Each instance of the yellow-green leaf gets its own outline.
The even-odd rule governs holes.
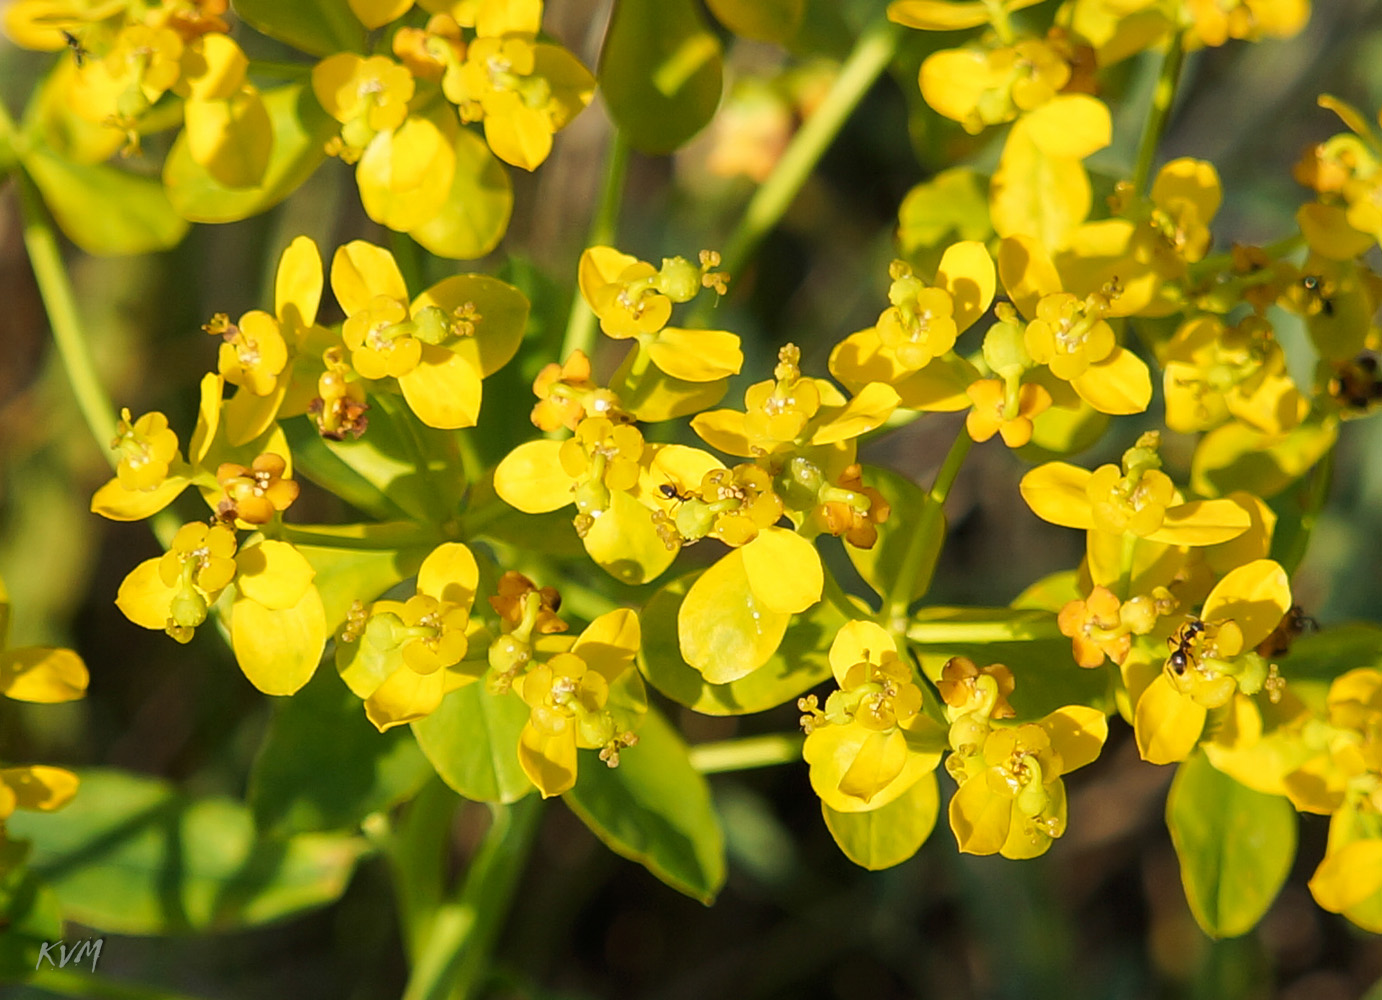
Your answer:
[[[683,659],[699,671],[710,684],[725,684],[745,677],[766,663],[781,642],[791,618],[790,614],[769,610],[752,591],[741,550],[732,550],[707,570],[690,588],[678,614],[679,643]]]
[[[839,812],[822,802],[822,814],[828,829],[843,853],[857,865],[874,871],[892,867],[912,857],[930,835],[935,825],[939,809],[938,782],[933,772],[926,775],[895,800],[877,809],[865,812]]]
[[[1166,807],[1166,820],[1180,865],[1182,881],[1193,916],[1204,932],[1214,938],[1234,937],[1252,930],[1272,903],[1290,871],[1296,848],[1296,817],[1287,799],[1254,791],[1216,770],[1203,755],[1195,755],[1181,765],[1172,784]]]

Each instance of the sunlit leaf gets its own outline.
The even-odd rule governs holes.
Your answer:
[[[618,768],[606,768],[590,755],[582,763],[575,787],[564,796],[568,805],[611,850],[645,866],[651,873],[674,888],[709,905],[717,894],[726,876],[723,836],[705,778],[691,766],[684,742],[657,710],[650,710],[638,732],[640,742],[621,753]]]
[[[1254,927],[1272,903],[1290,871],[1296,848],[1296,817],[1286,798],[1266,795],[1247,788],[1213,768],[1202,755],[1195,755],[1180,765],[1168,796],[1166,816],[1191,911],[1200,927],[1213,938],[1236,937]]]

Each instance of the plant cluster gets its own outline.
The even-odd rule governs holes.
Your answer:
[[[595,74],[543,33],[541,0],[236,0],[237,20],[294,52],[278,62],[247,57],[224,0],[14,0],[4,24],[18,44],[59,53],[20,123],[3,123],[4,163],[23,191],[35,268],[92,428],[113,446],[115,473],[90,506],[107,519],[155,521],[167,551],[131,569],[115,599],[129,621],[187,643],[201,626],[220,626],[247,680],[266,695],[306,697],[333,670],[380,736],[362,755],[417,755],[341,821],[286,829],[289,836],[376,824],[351,850],[404,850],[377,826],[433,772],[464,798],[505,805],[560,795],[609,844],[684,892],[709,901],[724,879],[723,845],[703,773],[804,758],[827,827],[847,857],[874,870],[911,858],[939,822],[943,770],[953,783],[945,818],[959,851],[1021,859],[1043,854],[1071,823],[1064,777],[1098,759],[1115,716],[1131,724],[1143,760],[1178,766],[1166,812],[1194,917],[1213,936],[1245,933],[1269,907],[1295,859],[1297,811],[1330,816],[1328,848],[1309,885],[1319,906],[1382,931],[1382,629],[1313,622],[1291,593],[1341,432],[1382,408],[1376,243],[1382,238],[1382,137],[1363,112],[1321,96],[1346,130],[1305,153],[1295,173],[1309,193],[1293,231],[1267,247],[1216,244],[1221,177],[1207,160],[1155,158],[1189,52],[1293,35],[1308,21],[1309,0],[895,0],[829,80],[725,249],[649,262],[619,250],[613,225],[627,150],[672,151],[709,121],[719,97],[721,34],[784,42],[808,15],[802,1],[709,0],[719,34],[690,0],[619,0]],[[993,139],[991,168],[961,163],[917,185],[899,207],[899,249],[873,326],[841,334],[823,371],[810,372],[794,344],[721,407],[746,363],[739,336],[705,323],[820,152],[911,31],[947,33],[919,68],[920,95],[936,114]],[[270,307],[206,320],[217,349],[190,431],[157,412],[114,416],[85,370],[49,219],[82,249],[105,254],[174,246],[189,223],[245,219],[283,201],[330,155],[353,165],[361,205],[399,252],[360,239],[326,250],[300,235],[281,253]],[[565,276],[577,289],[565,332],[538,328],[522,280],[461,272],[424,287],[413,253],[474,260],[500,245],[514,198],[506,166],[534,171],[599,86],[616,124],[609,183],[589,245]],[[944,503],[973,445],[999,441],[1031,464],[1015,498],[1043,520],[1085,533],[1080,565],[1035,581],[1008,607],[941,607],[926,600],[947,531]],[[1085,165],[1114,135],[1100,80],[1149,52],[1162,66],[1132,169],[1112,180]],[[941,413],[965,417],[929,487],[860,460],[860,443]],[[795,704],[801,730],[689,749],[659,706],[669,701],[707,715],[743,715]],[[7,694],[41,701],[80,696],[86,676],[69,654],[13,651],[0,674]],[[9,805],[55,808],[74,795],[74,775],[38,766],[0,772]],[[306,524],[291,517],[301,478],[339,496],[361,515],[352,523]],[[1177,483],[1162,466],[1162,433],[1194,437],[1188,481]],[[1121,459],[1090,469],[1064,460],[1129,427]],[[162,176],[135,173],[117,159],[157,144]],[[166,512],[191,487],[207,509],[179,525]],[[286,802],[297,790],[265,771],[254,795]],[[536,370],[529,402],[514,403],[512,371]],[[9,827],[43,842],[62,815]],[[844,553],[866,590],[836,578]],[[280,898],[246,920],[292,911]]]

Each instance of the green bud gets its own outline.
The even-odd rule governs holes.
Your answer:
[[[701,288],[701,273],[698,267],[681,257],[664,258],[657,280],[657,285],[660,292],[675,302],[686,302],[694,298]]]
[[[1032,367],[1034,363],[1026,348],[1022,329],[1014,323],[996,322],[987,331],[983,344],[983,360],[995,374],[1005,379],[1016,377]]]
[[[422,342],[433,345],[440,345],[451,336],[452,330],[444,311],[437,306],[429,305],[420,310],[413,320],[415,328],[413,336]]]

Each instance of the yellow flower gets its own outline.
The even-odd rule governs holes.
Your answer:
[[[87,668],[79,655],[68,649],[41,647],[7,648],[9,617],[9,602],[4,583],[0,579],[0,694],[15,700],[36,703],[58,703],[79,699],[86,693],[89,677]]]
[[[137,420],[132,419],[128,408],[124,408],[110,447],[121,452],[117,468],[117,478],[121,487],[127,490],[149,490],[157,487],[167,478],[172,464],[181,461],[177,436],[169,427],[166,415],[156,411],[144,414]]]
[[[637,616],[626,608],[596,617],[570,648],[535,666],[515,680],[514,689],[531,710],[520,737],[518,756],[523,770],[545,798],[567,792],[577,781],[577,749],[599,749],[601,759],[610,767],[617,766],[620,751],[638,742],[630,727],[647,708],[641,679],[633,665],[642,637]]]
[[[938,765],[944,743],[943,729],[922,712],[923,697],[908,662],[899,657],[892,636],[873,622],[851,621],[838,632],[828,653],[831,668],[839,688],[829,696],[822,711],[813,695],[799,701],[806,738],[802,753],[810,768],[810,784],[825,805],[840,812],[861,812],[877,809],[895,800]]]
[[[238,324],[232,324],[226,315],[218,313],[202,329],[209,334],[223,338],[218,353],[218,370],[228,383],[245,387],[247,391],[257,396],[265,396],[273,391],[288,360],[288,349],[275,317],[256,309],[243,315]]]
[[[1035,513],[1044,520],[1067,527],[1130,535],[1172,545],[1211,545],[1237,537],[1250,527],[1250,516],[1241,506],[1229,499],[1177,502],[1175,486],[1160,469],[1155,450],[1159,437],[1152,431],[1124,454],[1122,467],[1110,463],[1092,472],[1061,462],[1046,463],[1026,474],[1020,484],[1021,495]]]
[[[51,812],[63,807],[76,795],[79,781],[76,775],[64,769],[45,765],[0,768],[0,841],[3,840],[3,821],[17,809]]]
[[[347,316],[341,332],[355,370],[366,379],[394,378],[410,408],[427,426],[448,430],[476,425],[482,394],[482,379],[504,365],[516,352],[526,321],[528,302],[519,292],[505,283],[480,275],[456,275],[430,287],[409,304],[406,285],[392,254],[380,247],[358,240],[339,248],[333,258],[330,279],[333,291]]]
[[[949,818],[960,852],[984,855],[996,853],[1015,859],[1039,856],[1066,830],[1067,802],[1062,776],[1095,760],[1107,736],[1107,721],[1102,712],[1079,704],[1055,711],[1038,722],[1011,727],[987,727],[964,730],[983,741],[963,746],[948,756],[945,767],[960,786],[950,801]]]
[[[189,522],[180,528],[164,556],[143,561],[128,574],[119,588],[116,604],[131,621],[146,628],[165,631],[182,644],[190,641],[196,628],[205,621],[208,610],[236,575],[236,542],[233,529],[219,524],[209,526],[203,522]]]
[[[1167,428],[1188,433],[1212,428],[1232,416],[1267,434],[1279,434],[1294,428],[1305,416],[1310,406],[1286,370],[1285,356],[1267,320],[1251,315],[1227,330],[1217,317],[1205,316],[1185,322],[1165,348],[1164,380]]]
[[[839,468],[852,464],[852,439],[883,424],[899,403],[898,393],[889,385],[871,382],[849,401],[827,380],[804,377],[799,367],[800,351],[794,344],[782,346],[773,379],[754,384],[745,391],[745,413],[724,409],[701,413],[692,420],[692,429],[707,443],[723,452],[744,457],[761,458],[796,452],[812,447],[850,443],[849,457]]]
[[[1022,112],[1038,107],[1052,99],[1071,79],[1071,67],[1059,49],[1044,39],[1026,39],[1015,44],[988,48],[965,48],[941,50],[930,55],[922,64],[919,80],[922,95],[930,106],[946,117],[961,123],[968,132],[976,134],[988,126],[1011,121]]]
[[[340,137],[327,150],[349,162],[356,162],[377,133],[393,131],[403,125],[414,90],[414,80],[407,68],[384,56],[365,57],[343,52],[331,56],[316,65],[312,72],[312,90],[325,111],[343,125]]]
[[[354,613],[339,638],[336,656],[337,666],[350,689],[363,700],[368,719],[381,731],[430,715],[447,692],[476,680],[485,667],[482,660],[473,670],[461,664],[469,648],[470,615],[478,584],[478,567],[469,549],[460,543],[443,543],[429,554],[418,571],[415,595],[406,601],[382,600]]]
[[[1163,669],[1138,699],[1134,715],[1135,732],[1141,757],[1153,763],[1168,763],[1185,759],[1198,741],[1209,709],[1226,706],[1238,691],[1251,696],[1269,686],[1270,666],[1254,649],[1273,632],[1293,603],[1288,578],[1281,566],[1270,559],[1259,559],[1237,568],[1225,575],[1207,596],[1199,617],[1185,620],[1168,640],[1170,651]]]
[[[596,81],[585,67],[562,47],[537,41],[543,5],[535,0],[479,0],[473,21],[477,37],[469,44],[463,61],[449,64],[442,80],[443,93],[458,107],[462,121],[483,121],[488,145],[501,160],[531,171],[548,158],[553,136],[590,103]]]
[[[1213,47],[1222,45],[1230,39],[1258,40],[1263,37],[1288,38],[1299,32],[1308,20],[1310,9],[1309,0],[1185,0],[1185,11],[1190,21],[1186,33],[1187,41]]]
[[[830,371],[855,392],[874,380],[894,385],[904,405],[914,408],[921,406],[927,385],[915,375],[952,349],[958,336],[971,327],[987,310],[996,292],[996,277],[992,259],[982,242],[966,241],[949,246],[942,257],[934,283],[927,285],[901,260],[891,264],[890,307],[882,312],[875,326],[848,336],[831,352]]]
[[[1151,397],[1150,374],[1144,362],[1120,346],[1106,319],[1118,289],[1110,287],[1080,298],[1063,289],[1062,280],[1045,249],[1034,239],[1023,235],[1004,238],[998,257],[999,276],[1018,310],[1028,322],[1023,337],[1026,350],[1035,363],[1047,365],[1055,376],[1070,383],[1077,393],[1094,408],[1109,414],[1126,414],[1144,411]]]

